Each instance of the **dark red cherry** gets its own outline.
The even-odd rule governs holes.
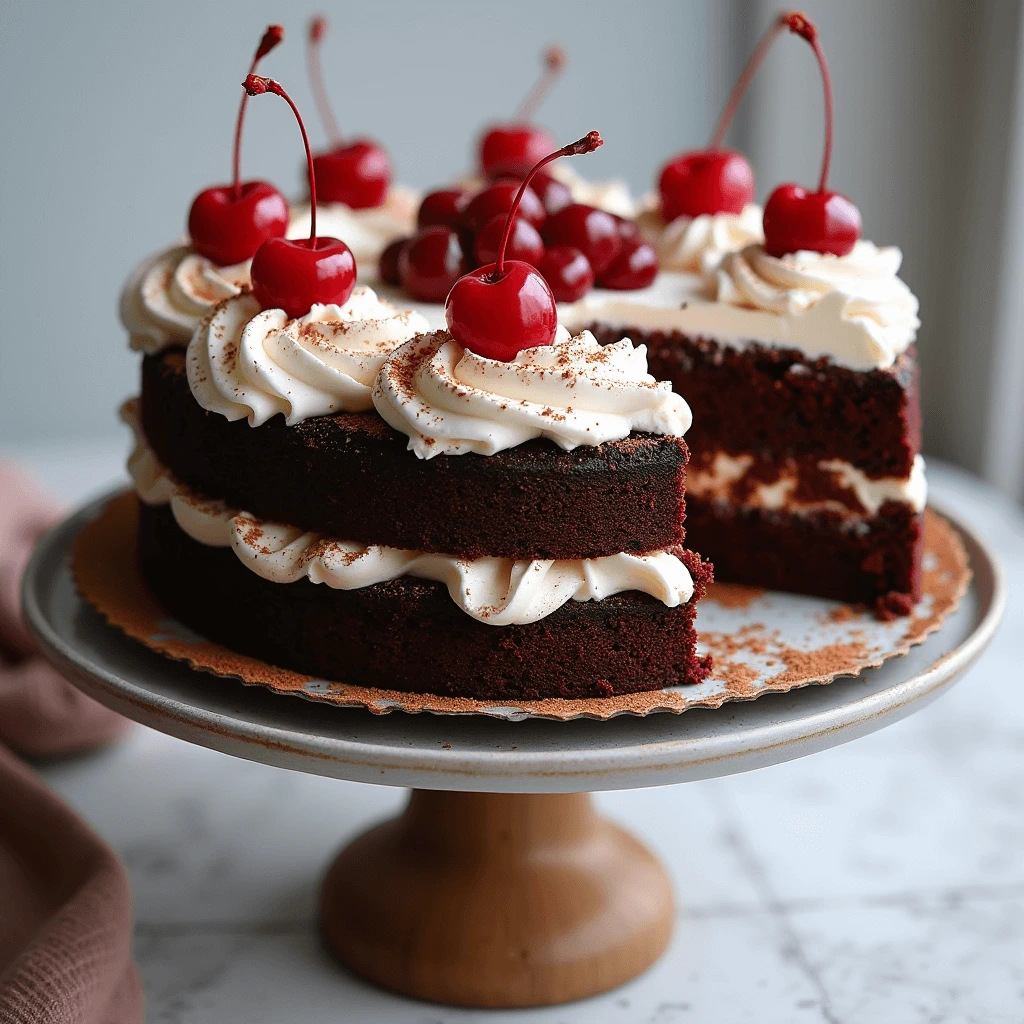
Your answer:
[[[342,203],[355,210],[380,206],[386,198],[392,179],[391,163],[386,151],[375,141],[365,138],[344,141],[333,113],[323,78],[320,60],[320,48],[328,27],[327,18],[318,15],[310,21],[307,42],[307,66],[318,109],[330,142],[329,148],[316,156],[314,162],[316,184],[322,201]]]
[[[464,270],[463,253],[457,232],[450,227],[434,226],[420,230],[403,248],[398,258],[398,273],[402,287],[414,299],[427,302],[442,302]]]
[[[314,304],[344,304],[350,296],[356,280],[355,260],[348,246],[337,238],[317,237],[313,245],[307,240],[271,239],[261,245],[253,259],[251,270],[252,290],[262,309],[282,309],[291,319],[305,316]]]
[[[356,280],[356,268],[353,254],[344,242],[334,238],[316,236],[317,196],[312,155],[303,121],[296,105],[280,84],[272,79],[250,74],[243,84],[248,95],[255,96],[270,92],[283,98],[289,105],[298,123],[305,149],[310,190],[310,237],[302,240],[270,239],[262,243],[254,255],[250,273],[253,294],[263,309],[283,309],[290,318],[304,316],[314,304],[343,304],[350,296]]]
[[[400,254],[410,239],[406,238],[400,238],[388,244],[379,257],[378,269],[380,280],[386,284],[395,285],[400,284],[399,266],[398,266]]]
[[[616,222],[617,228],[620,236],[623,240],[639,238],[640,234],[639,229],[635,221],[620,216],[616,214],[611,214]]]
[[[662,170],[658,184],[662,216],[667,223],[681,216],[696,217],[705,214],[728,213],[739,214],[754,197],[754,174],[746,158],[734,151],[721,149],[689,152],[670,161]]]
[[[647,287],[652,284],[658,273],[658,258],[653,246],[639,238],[629,238],[624,240],[621,250],[613,261],[598,278],[599,287],[617,290],[634,290]]]
[[[573,203],[549,217],[545,223],[544,236],[549,244],[571,245],[579,249],[586,256],[598,278],[617,256],[623,243],[616,220],[610,213],[585,204]]]
[[[557,327],[557,313],[554,295],[544,277],[525,261],[506,260],[506,253],[523,197],[527,193],[533,175],[547,163],[559,157],[592,152],[602,144],[599,133],[591,132],[585,137],[544,157],[524,179],[506,216],[506,222],[495,262],[482,267],[460,278],[451,289],[445,304],[446,323],[453,338],[472,351],[488,358],[509,361],[521,350],[553,343]]]
[[[844,195],[833,191],[811,192],[796,184],[785,184],[776,188],[771,194],[765,206],[763,220],[766,252],[776,257],[801,250],[806,250],[843,256],[850,252],[861,235],[861,217],[856,206]]]
[[[243,91],[236,119],[233,153],[233,184],[208,188],[197,195],[189,211],[188,226],[193,248],[201,255],[222,266],[239,263],[252,258],[260,244],[268,239],[282,237],[286,234],[289,217],[288,205],[282,194],[265,181],[241,182],[240,161],[242,134],[249,95]],[[281,42],[285,30],[279,25],[270,25],[264,33],[252,59],[249,72],[253,73],[261,59]]]
[[[240,183],[237,193],[231,184],[207,188],[197,195],[189,211],[188,228],[192,244],[197,253],[222,266],[240,263],[251,258],[262,243],[270,238],[282,238],[287,230],[290,215],[287,201],[278,190],[264,180]]]
[[[511,207],[521,184],[513,180],[500,180],[478,192],[470,198],[463,212],[463,224],[473,232],[477,232],[496,215],[505,215]],[[519,208],[519,215],[537,227],[544,224],[546,215],[543,205],[534,191],[528,187],[523,195]]]
[[[530,123],[536,110],[565,66],[566,54],[559,46],[548,47],[543,56],[544,68],[542,76],[532,88],[518,111],[509,122],[492,125],[482,136],[478,147],[480,169],[485,176],[495,176],[499,174],[510,174],[523,177],[558,144],[550,134]]]
[[[392,180],[392,171],[389,158],[385,150],[373,140],[363,138],[339,145],[314,157],[314,167],[319,195],[322,201],[342,203],[354,209],[372,208],[381,205],[385,199]]]
[[[573,302],[583,297],[594,285],[595,277],[593,270],[588,260],[580,250],[572,246],[556,245],[547,248],[542,259],[537,266],[549,285],[557,302]]]
[[[542,156],[550,150],[553,140],[551,135],[543,129],[528,125],[505,124],[492,126],[482,137],[479,148],[481,170],[487,177],[505,174],[522,175],[535,163],[538,153]]]
[[[458,279],[447,297],[445,308],[446,321],[452,337],[477,354],[494,360],[511,361],[523,349],[552,344],[557,326],[557,314],[554,297],[544,277],[530,264],[506,259],[502,276],[496,277],[496,263],[481,267]]]
[[[844,256],[852,250],[861,233],[861,217],[855,205],[846,197],[827,188],[831,160],[834,130],[831,79],[816,26],[800,13],[792,12],[784,16],[785,25],[811,45],[818,63],[823,83],[825,106],[825,140],[821,173],[817,190],[812,193],[796,184],[782,184],[772,192],[765,206],[763,222],[765,237],[765,250],[775,257],[802,250]]]
[[[417,228],[440,225],[456,228],[460,225],[462,216],[468,198],[464,190],[450,189],[448,190],[437,190],[427,194],[422,200],[417,215]]]
[[[531,187],[537,194],[549,215],[571,204],[573,200],[569,187],[552,176],[542,172],[534,177]]]
[[[520,216],[516,216],[506,249],[506,258],[524,262],[537,266],[544,253],[543,240],[535,227]],[[490,219],[476,236],[473,254],[476,262],[481,265],[496,262],[508,215],[499,214]]]

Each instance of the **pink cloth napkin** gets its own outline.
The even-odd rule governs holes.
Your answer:
[[[0,462],[0,1021],[4,1024],[140,1024],[143,1015],[141,987],[131,955],[132,913],[127,875],[115,853],[16,756],[20,754],[36,757],[82,751],[117,739],[126,722],[71,687],[37,653],[20,615],[19,585],[33,545],[61,516],[60,508],[15,467]]]

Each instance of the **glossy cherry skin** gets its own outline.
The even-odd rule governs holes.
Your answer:
[[[506,250],[506,258],[525,262],[537,267],[544,253],[544,243],[537,229],[528,221],[517,215],[515,219]],[[502,236],[506,225],[507,215],[499,214],[490,219],[476,236],[473,252],[477,265],[484,265],[496,262]]]
[[[529,186],[541,200],[547,213],[550,214],[568,205],[573,201],[571,191],[568,186],[544,171],[539,171],[534,176]]]
[[[313,162],[319,202],[342,203],[354,209],[372,208],[381,205],[386,198],[392,178],[392,168],[386,151],[377,143],[368,139],[358,139],[315,156]]]
[[[504,123],[491,126],[482,136],[479,145],[479,165],[484,175],[491,177],[502,174],[510,174],[524,177],[535,164],[552,151],[558,148],[557,142],[547,131],[528,124]]]
[[[262,243],[272,238],[284,238],[290,217],[287,199],[266,181],[249,181],[241,184],[237,200],[232,185],[211,187],[199,193],[193,201],[188,218],[189,234],[195,251],[220,266],[233,265],[252,258]]]
[[[399,258],[403,249],[411,239],[401,238],[390,243],[382,252],[378,264],[378,272],[381,281],[387,284],[396,285],[400,284],[399,265]]]
[[[623,240],[639,238],[640,236],[639,229],[634,221],[612,213],[612,215],[616,222],[618,231],[620,236]]]
[[[463,212],[462,224],[474,233],[481,230],[486,223],[497,215],[506,215],[511,207],[521,183],[514,180],[502,180],[492,184],[478,192],[470,198]],[[538,228],[545,223],[546,213],[544,207],[536,193],[529,186],[523,195],[518,214]]]
[[[462,217],[468,198],[464,191],[453,189],[451,190],[437,190],[428,194],[423,198],[417,214],[417,228],[441,225],[455,228],[460,225]]]
[[[587,258],[598,278],[617,256],[623,244],[616,218],[604,211],[585,204],[573,203],[550,216],[545,223],[544,232],[546,241],[553,245],[570,245],[579,249]]]
[[[850,252],[861,235],[862,225],[860,213],[851,200],[839,193],[829,191],[811,192],[796,184],[784,184],[774,189],[765,205],[763,221],[766,252],[776,257],[801,250],[806,250],[843,256]]]
[[[345,243],[335,238],[318,236],[312,244],[309,239],[289,240],[281,238],[270,239],[261,245],[254,256],[251,268],[252,292],[263,310],[281,308],[291,318],[305,316],[314,304],[344,304],[350,296],[356,280],[356,267],[353,254]]]
[[[402,287],[414,299],[429,302],[442,302],[464,270],[463,252],[456,230],[443,226],[432,226],[424,229],[406,243],[398,257],[398,273]]]
[[[753,170],[744,156],[734,151],[720,149],[695,151],[683,154],[666,164],[661,172],[658,185],[662,216],[667,223],[681,216],[695,217],[705,214],[728,213],[739,214],[753,199],[755,186]]]
[[[550,287],[557,302],[573,302],[583,297],[594,285],[595,277],[591,264],[580,250],[572,246],[564,245],[556,245],[547,248],[542,259],[537,266]]]
[[[553,294],[545,279],[535,268],[524,262],[505,259],[503,276],[495,278],[496,264],[489,264],[461,277],[451,289],[445,304],[445,317],[452,338],[477,354],[495,360],[512,361],[520,350],[553,343],[557,326],[557,313]]]
[[[634,290],[646,287],[653,283],[659,269],[658,258],[653,246],[639,238],[628,238],[623,240],[622,248],[617,256],[598,278],[598,285],[603,288],[619,290]]]

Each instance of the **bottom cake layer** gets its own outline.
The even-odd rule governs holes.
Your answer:
[[[354,590],[337,590],[302,579],[290,584],[270,582],[247,569],[230,549],[209,547],[192,540],[179,528],[167,506],[140,505],[140,557],[143,576],[159,600],[179,621],[211,640],[276,665],[352,685],[489,700],[602,697],[699,682],[710,672],[710,659],[697,657],[695,622],[696,604],[711,580],[711,567],[689,551],[681,554],[694,582],[693,598],[672,609],[647,595],[629,592],[590,602],[570,601],[540,621],[499,627],[477,621],[458,609],[442,584],[406,577]]]
[[[871,605],[881,617],[908,614],[920,595],[924,515],[903,504],[887,503],[873,517],[852,519],[830,511],[796,513],[734,504],[689,494],[687,502],[687,535],[695,550],[713,562],[717,579],[727,581]]]

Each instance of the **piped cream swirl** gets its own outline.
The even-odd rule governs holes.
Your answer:
[[[646,348],[625,340],[602,348],[588,331],[574,337],[559,325],[554,344],[523,350],[510,362],[488,359],[465,348],[443,331],[412,340],[391,354],[383,365],[372,394],[377,411],[392,427],[410,436],[408,448],[421,458],[469,453],[489,455],[543,436],[565,450],[625,438],[633,431],[682,436],[692,423],[689,406],[666,382],[657,382],[647,371]]]
[[[123,289],[120,301],[120,319],[130,335],[131,348],[153,354],[173,344],[186,345],[198,325],[216,304],[239,293],[250,285],[250,261],[230,266],[222,267],[199,255],[188,245],[179,245],[144,260],[134,271]]]
[[[468,559],[333,539],[289,525],[267,521],[195,493],[174,478],[147,444],[138,423],[137,401],[130,401],[122,408],[122,416],[135,430],[136,446],[128,465],[140,500],[149,505],[169,505],[178,525],[191,539],[208,546],[229,548],[248,569],[274,583],[292,583],[304,578],[339,590],[354,590],[406,576],[441,582],[460,609],[480,622],[497,626],[531,623],[551,614],[568,601],[600,600],[623,591],[643,591],[671,608],[689,601],[693,593],[693,580],[679,556],[668,550],[639,555],[623,553],[587,560],[517,560],[489,557]]]
[[[770,256],[759,243],[725,257],[715,276],[715,297],[719,303],[769,313],[797,325],[814,325],[818,332],[798,331],[802,347],[810,356],[830,355],[857,368],[889,365],[914,340],[919,325],[919,303],[906,284],[897,276],[903,255],[896,247],[881,248],[861,239],[845,257],[801,250],[781,257]]]
[[[335,413],[364,411],[372,408],[371,387],[388,353],[428,327],[421,315],[410,311],[398,312],[367,287],[357,285],[345,305],[315,305],[305,317],[290,320],[281,309],[261,311],[251,294],[239,295],[216,308],[196,332],[188,347],[186,364],[189,384],[196,401],[204,408],[234,421],[247,416],[250,426],[259,426],[280,412],[290,426],[312,417]]]
[[[757,204],[747,204],[740,214],[724,213],[702,215],[695,217],[679,217],[666,224],[657,208],[647,209],[636,219],[640,232],[656,249],[662,269],[710,275],[717,269],[724,257],[749,245],[763,241],[762,210]]]

